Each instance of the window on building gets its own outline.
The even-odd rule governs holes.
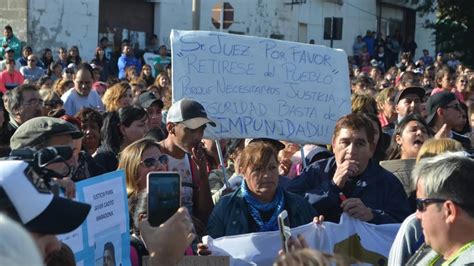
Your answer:
[[[323,35],[324,40],[330,40],[332,35],[332,40],[342,40],[342,34],[343,18],[329,17],[324,19],[324,37]]]

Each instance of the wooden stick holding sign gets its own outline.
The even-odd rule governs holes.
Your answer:
[[[220,144],[220,140],[218,139],[215,140],[216,146],[216,147],[218,154],[220,166],[221,169],[223,174],[224,182],[225,187],[229,188],[228,180],[226,174],[226,170],[223,156],[222,151],[222,149]]]

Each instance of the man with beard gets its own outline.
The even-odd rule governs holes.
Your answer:
[[[133,55],[133,49],[129,43],[124,43],[122,49],[122,55],[119,57],[118,61],[119,79],[125,79],[125,70],[130,66],[135,66],[135,69],[140,70],[141,68],[141,64],[139,60]]]
[[[168,170],[175,172],[179,172],[182,184],[182,205],[186,207],[192,215],[198,218],[205,224],[213,208],[213,203],[210,190],[205,154],[201,141],[207,124],[215,127],[216,125],[212,120],[208,119],[207,114],[203,106],[194,100],[183,99],[174,103],[169,109],[167,117],[167,123],[168,137],[160,142],[161,151],[169,156]]]
[[[0,138],[0,146],[10,146],[10,139],[20,125],[33,118],[41,115],[42,107],[43,102],[37,88],[33,85],[29,84],[25,84],[19,86],[12,90],[8,91],[4,100],[6,109],[10,115],[10,120],[6,127],[2,130]]]

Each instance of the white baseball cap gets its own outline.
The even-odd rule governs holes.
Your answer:
[[[49,189],[45,186],[43,179],[38,176],[26,162],[18,160],[6,160],[0,162],[0,211],[21,223],[31,232],[46,234],[63,234],[72,231],[81,225],[87,217],[91,207],[89,204],[82,203],[53,195]]]
[[[210,124],[213,128],[216,126],[215,122],[209,119],[206,112],[205,108],[198,102],[190,99],[181,99],[173,104],[170,108],[167,115],[167,122],[178,123],[182,123],[188,128],[192,129],[196,129],[206,124]]]

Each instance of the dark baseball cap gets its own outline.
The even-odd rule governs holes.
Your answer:
[[[181,99],[173,104],[170,108],[167,115],[167,122],[178,123],[182,123],[188,128],[192,129],[196,129],[206,124],[209,124],[214,127],[216,126],[215,122],[214,122],[208,118],[205,108],[198,102],[193,100],[187,99]]]
[[[425,95],[425,91],[423,88],[413,86],[415,87],[408,87],[402,90],[399,90],[396,95],[395,98],[394,103],[396,104],[407,95],[412,94],[419,96],[420,100],[421,101]]]
[[[426,121],[428,125],[432,125],[435,119],[437,111],[438,108],[447,106],[450,102],[457,100],[456,95],[453,93],[445,91],[443,91],[432,95],[431,95],[428,99],[426,103],[426,110],[428,114],[427,117]]]
[[[6,52],[4,53],[13,52],[15,51],[10,47],[7,47],[4,51]]]
[[[149,108],[153,103],[157,102],[161,109],[164,105],[161,99],[158,99],[153,92],[145,92],[141,94],[140,94],[138,98],[138,104],[143,108]]]
[[[53,195],[45,185],[42,179],[32,172],[28,163],[18,160],[0,161],[0,203],[1,201],[0,210],[7,213],[7,215],[21,223],[31,232],[52,235],[68,233],[79,227],[86,219],[91,207],[89,204],[82,203]]]
[[[20,126],[18,128],[15,132],[11,138],[10,143],[10,148],[15,149],[35,146],[45,141],[47,137],[66,134],[70,134],[74,140],[82,137],[83,133],[78,130],[76,126],[64,120],[58,118],[48,117],[41,116],[43,117],[39,117],[33,118],[27,121]]]

